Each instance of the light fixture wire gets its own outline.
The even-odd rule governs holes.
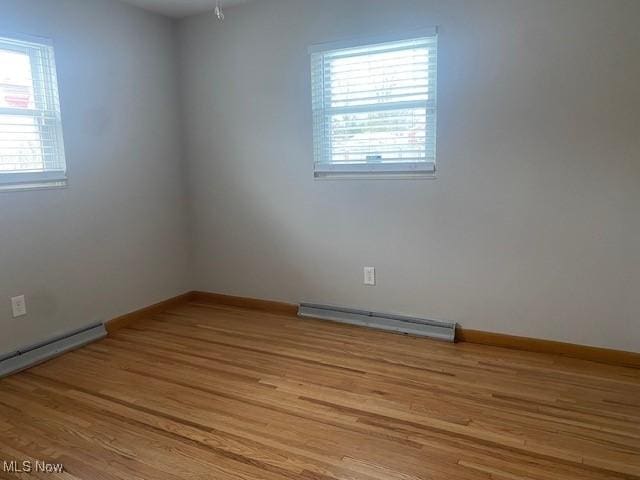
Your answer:
[[[219,21],[224,21],[225,16],[222,10],[221,1],[219,0],[217,0],[214,12]]]

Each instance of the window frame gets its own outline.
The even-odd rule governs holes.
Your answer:
[[[313,45],[308,50],[311,61],[311,77],[313,137],[314,152],[313,159],[314,178],[318,180],[331,179],[435,179],[437,171],[437,86],[438,70],[437,65],[438,43],[438,26],[408,31],[403,34],[358,37],[344,40]],[[325,158],[323,151],[325,141],[331,143],[331,137],[326,128],[326,112],[324,94],[315,93],[317,88],[325,89],[325,78],[316,83],[313,71],[318,62],[324,62],[323,56],[343,50],[374,47],[380,45],[403,42],[417,41],[425,39],[432,41],[435,52],[434,73],[428,77],[429,82],[433,82],[433,92],[429,100],[405,101],[398,102],[398,108],[418,108],[423,107],[427,110],[426,117],[433,122],[431,136],[425,133],[425,145],[433,141],[433,158],[427,157],[422,161],[390,162],[386,163],[371,161],[356,163],[345,163],[318,161]],[[350,113],[359,110],[363,113],[388,110],[393,106],[391,102],[378,105],[372,103],[360,106],[344,107],[344,111]],[[318,97],[322,97],[322,107],[317,107]],[[334,106],[333,111],[343,109]],[[325,132],[319,135],[318,131]]]
[[[0,50],[11,51],[27,55],[30,61],[33,86],[34,103],[33,108],[0,107],[0,115],[20,116],[34,119],[41,145],[46,134],[55,136],[55,152],[50,155],[42,154],[43,171],[0,171],[0,192],[7,192],[39,189],[62,188],[67,187],[68,173],[64,141],[59,89],[53,40],[42,37],[0,31]],[[52,122],[47,127],[44,122]],[[42,56],[39,61],[37,55]]]

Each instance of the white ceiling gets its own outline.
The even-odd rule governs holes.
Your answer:
[[[200,13],[208,12],[212,12],[216,4],[216,0],[121,0],[128,3],[144,9],[172,17],[179,18]],[[245,3],[251,0],[221,0],[222,7]]]

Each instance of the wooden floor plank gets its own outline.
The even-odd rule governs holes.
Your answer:
[[[206,305],[192,301],[140,321],[99,342],[0,381],[0,461],[42,460],[66,465],[64,474],[46,478],[87,479],[214,478],[218,479],[399,480],[450,479],[477,480],[640,479],[640,371],[555,356],[467,344],[455,345],[344,325],[234,307]],[[0,478],[45,478],[42,474],[32,476],[0,471]]]

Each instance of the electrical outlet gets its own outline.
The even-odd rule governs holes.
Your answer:
[[[375,271],[375,267],[364,267],[364,285],[375,286],[376,284]]]
[[[12,309],[14,318],[26,315],[27,311],[26,308],[26,300],[24,294],[16,297],[11,298]]]

